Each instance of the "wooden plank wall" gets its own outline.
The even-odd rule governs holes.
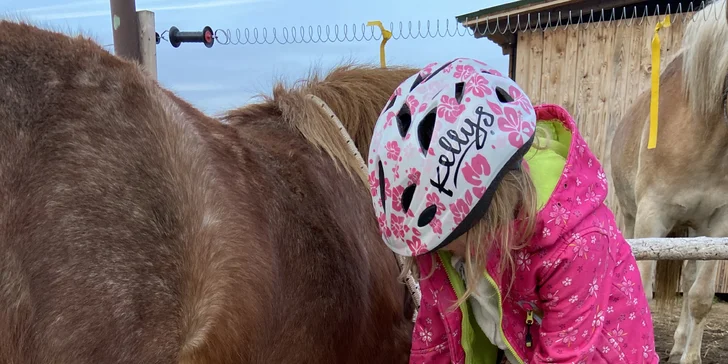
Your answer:
[[[607,143],[623,113],[641,91],[649,87],[651,66],[651,42],[656,19],[647,16],[640,24],[640,19],[619,21],[555,28],[534,32],[528,31],[518,34],[516,69],[516,80],[525,90],[534,103],[556,103],[565,107],[574,117],[582,134],[600,161],[608,158]],[[680,48],[686,14],[681,14],[678,20],[673,20],[672,26],[660,31],[661,47],[661,70]],[[610,198],[610,207],[617,202]]]
[[[608,143],[621,117],[640,92],[650,87],[651,67],[651,43],[657,18],[649,17],[565,27],[551,28],[544,31],[527,31],[519,33],[517,41],[516,80],[524,89],[534,104],[553,103],[561,105],[569,111],[576,121],[580,131],[592,150],[604,166],[609,156]],[[661,43],[661,71],[680,50],[684,30],[692,13],[672,15],[672,25],[659,31]],[[719,293],[728,293],[728,261],[723,261],[720,268],[716,288]],[[619,210],[614,192],[610,189],[606,204],[619,216]]]

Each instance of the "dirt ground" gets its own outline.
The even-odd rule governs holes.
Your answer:
[[[724,364],[728,363],[728,302],[718,299],[716,299],[708,316],[708,321],[703,335],[701,355],[702,355],[702,364]],[[673,335],[678,323],[682,301],[680,301],[671,314],[653,309],[653,323],[655,331],[656,350],[661,359],[660,363],[667,363],[669,354],[673,343]]]

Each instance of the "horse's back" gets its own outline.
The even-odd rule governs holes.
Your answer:
[[[0,26],[0,264],[3,268],[0,285],[0,363],[174,363],[189,333],[198,331],[188,313],[201,311],[189,297],[200,297],[201,286],[188,283],[205,275],[199,271],[199,251],[190,248],[189,242],[202,241],[208,228],[203,222],[216,220],[199,207],[207,203],[204,154],[197,153],[191,133],[175,116],[174,107],[136,65],[115,58],[87,39],[75,38],[5,21]]]

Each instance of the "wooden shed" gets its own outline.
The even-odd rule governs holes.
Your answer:
[[[661,71],[680,50],[684,31],[694,12],[702,8],[703,2],[699,1],[569,0],[520,0],[457,16],[457,21],[473,30],[475,38],[486,38],[498,44],[509,59],[509,75],[522,87],[534,103],[554,103],[562,105],[573,115],[586,141],[603,164],[609,159],[608,142],[623,114],[640,92],[650,86],[652,58],[651,44],[657,23],[670,13],[671,25],[658,31],[661,44],[660,65]],[[720,265],[716,288],[718,293],[728,293],[728,260]],[[616,198],[611,190],[606,204],[619,214]]]

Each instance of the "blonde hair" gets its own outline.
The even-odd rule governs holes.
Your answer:
[[[466,291],[454,305],[460,305],[476,291],[478,282],[483,276],[486,264],[486,257],[493,247],[499,252],[498,272],[509,273],[507,296],[515,279],[515,265],[514,251],[527,246],[534,233],[538,211],[538,205],[536,189],[529,172],[523,168],[519,168],[508,171],[499,183],[486,213],[472,228],[465,233],[465,265]],[[425,277],[421,277],[415,261],[412,257],[405,257],[405,263],[399,279],[404,280],[408,271],[418,280],[427,278],[434,272],[434,267]],[[549,132],[537,125],[536,133],[542,133],[546,136],[537,135],[531,147],[540,150],[548,148]]]

